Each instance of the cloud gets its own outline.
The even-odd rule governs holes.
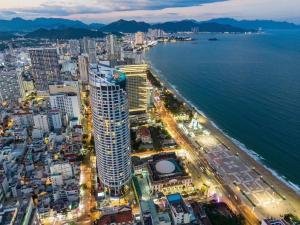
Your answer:
[[[0,15],[4,16],[2,17],[11,16],[15,16],[16,14],[16,12],[14,11],[10,11],[2,10],[4,11],[0,11]]]
[[[20,16],[24,15],[28,17],[43,16],[66,16],[82,14],[93,14],[100,13],[117,12],[124,11],[147,10],[159,10],[167,8],[188,7],[193,6],[197,6],[203,4],[221,1],[227,1],[225,0],[89,0],[88,4],[83,0],[64,0],[66,1],[61,0],[51,1],[39,0],[40,4],[29,7],[28,4],[22,7],[15,7],[11,8],[9,3],[4,3],[6,7],[0,6],[0,12],[0,16],[8,16],[4,12],[9,10],[9,12],[13,12],[20,15]],[[12,0],[11,6],[16,6],[12,3],[16,0]],[[3,7],[3,12],[1,9]]]
[[[293,22],[300,23],[300,17],[299,12],[300,4],[300,0],[290,0],[286,1],[280,0],[21,0],[10,0],[8,1],[0,0],[0,18],[10,18],[18,16],[27,18],[46,17],[56,17],[81,20],[87,22],[110,22],[121,18],[128,19],[143,20],[149,22],[160,22],[169,20],[192,19],[203,20],[220,17],[232,17],[238,19],[264,19],[285,20]]]

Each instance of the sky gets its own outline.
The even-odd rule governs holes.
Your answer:
[[[134,19],[139,21],[154,22],[162,22],[166,21],[188,19],[205,20],[213,18],[229,17],[239,19],[271,19],[281,21],[288,21],[300,24],[300,0],[20,0],[0,0],[0,19],[10,19],[16,17],[31,19],[39,17],[49,17],[73,19],[77,19],[89,23],[94,22],[107,23],[121,19]]]

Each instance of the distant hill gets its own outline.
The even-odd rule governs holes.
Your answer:
[[[48,29],[63,29],[68,27],[77,28],[83,28],[88,29],[89,27],[88,25],[80,21],[76,20],[72,20],[56,18],[39,18],[32,20],[27,20],[20,18],[14,18],[10,20],[0,20],[0,30],[4,32],[30,32],[41,28]]]
[[[246,30],[257,30],[258,28],[267,29],[300,29],[300,25],[286,22],[281,22],[269,20],[237,20],[229,18],[219,18],[206,21],[186,20],[151,24],[143,22],[138,22],[134,20],[126,21],[128,20],[119,20],[106,25],[101,23],[95,23],[87,24],[77,20],[73,20],[57,18],[37,18],[33,20],[27,20],[20,18],[14,18],[10,20],[0,20],[0,32],[9,32],[28,33],[40,29],[59,29],[74,28],[94,30],[100,30],[104,32],[114,32],[133,33],[139,31],[145,32],[150,28],[156,28],[165,30],[166,32],[189,31],[193,28],[197,28],[199,31],[216,32],[242,32]]]
[[[105,24],[97,23],[92,23],[88,25],[88,28],[98,30],[105,26]]]
[[[157,29],[161,29],[167,32],[181,32],[190,31],[194,28],[200,32],[243,32],[256,30],[260,28],[265,29],[300,29],[300,25],[286,22],[281,22],[269,20],[237,20],[229,18],[219,18],[201,22],[193,20],[186,20],[151,24],[143,22],[138,22],[134,20],[126,21],[128,20],[119,20],[106,25],[101,23],[96,23],[86,24],[80,21],[56,18],[39,18],[32,20],[27,20],[20,18],[16,18],[9,20],[0,20],[0,40],[4,40],[13,38],[15,33],[22,34],[28,34],[24,37],[62,39],[75,38],[80,38],[85,36],[96,37],[101,37],[105,35],[102,33],[134,33],[138,31],[146,32],[150,28]]]
[[[8,40],[12,38],[16,37],[16,36],[10,33],[6,32],[0,32],[0,40]]]
[[[187,20],[171,22],[160,23],[152,25],[144,22],[138,22],[133,20],[129,21],[124,20],[120,20],[109,24],[99,29],[106,32],[115,32],[134,33],[138,31],[146,32],[149,28],[156,29],[161,29],[167,32],[181,32],[190,31],[195,28],[202,32],[243,32],[247,30],[243,29],[229,25],[220,24],[214,23],[200,23],[196,21],[192,20]]]
[[[213,19],[205,22],[212,22],[216,23],[229,25],[242,28],[245,29],[256,29],[256,30],[260,28],[265,29],[300,29],[300,25],[297,25],[293,23],[285,22],[281,22],[270,20],[237,20],[229,18],[220,18],[216,19]]]
[[[179,32],[190,31],[195,28],[200,32],[244,32],[247,30],[237,27],[236,27],[229,25],[221,24],[210,22],[200,22],[200,23],[193,20],[182,20],[184,21],[168,22],[151,25],[152,28],[161,29],[167,32]]]
[[[45,29],[39,29],[24,36],[27,38],[39,38],[58,39],[79,39],[85,37],[91,37],[95,38],[99,37],[103,37],[105,36],[104,32],[85,29],[77,28],[66,28],[64,29],[53,29],[49,30]]]
[[[101,28],[102,31],[109,32],[117,32],[130,33],[134,33],[138,31],[146,32],[150,27],[151,29],[151,25],[147,23],[143,22],[138,22],[134,20],[127,21],[125,20],[119,20],[115,22],[113,22]]]

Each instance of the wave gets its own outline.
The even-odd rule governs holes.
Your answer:
[[[230,136],[216,125],[213,121],[210,120],[210,121],[216,129],[218,129],[224,135],[228,138],[243,151],[249,156],[255,160],[260,162],[261,165],[266,169],[271,172],[271,174],[286,185],[292,189],[298,194],[300,195],[300,186],[292,182],[286,178],[286,177],[275,170],[266,165],[265,160],[264,158],[253,150],[246,147],[246,145],[242,143],[238,140]]]
[[[300,186],[292,182],[286,178],[286,177],[275,170],[266,165],[265,160],[264,158],[253,150],[246,147],[246,145],[242,143],[238,140],[232,137],[216,125],[210,118],[206,116],[204,112],[202,111],[189,100],[180,93],[176,86],[170,83],[160,70],[155,67],[152,62],[148,59],[147,62],[158,77],[166,84],[165,86],[174,91],[177,98],[178,96],[182,101],[186,102],[189,106],[199,114],[204,117],[208,119],[212,125],[228,138],[250,157],[257,161],[259,161],[262,166],[266,169],[271,172],[271,174],[286,185],[292,189],[298,194],[300,195]]]

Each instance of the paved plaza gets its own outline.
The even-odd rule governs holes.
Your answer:
[[[196,138],[199,144],[205,147],[205,155],[207,159],[211,165],[226,182],[231,186],[237,190],[240,190],[243,195],[247,197],[252,204],[256,206],[267,206],[270,204],[278,203],[282,201],[282,198],[278,194],[273,191],[271,186],[267,184],[259,174],[246,162],[241,159],[238,155],[232,152],[212,137],[205,135],[200,135]]]

